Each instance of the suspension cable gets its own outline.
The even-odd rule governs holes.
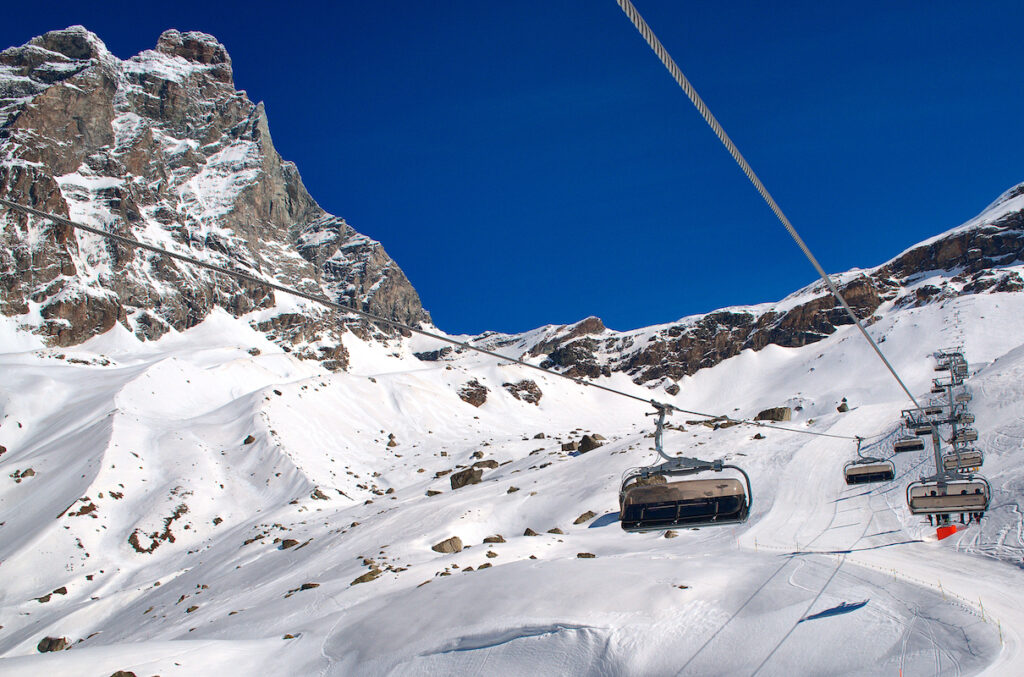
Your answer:
[[[877,344],[868,333],[862,323],[773,198],[722,127],[630,0],[617,0],[618,4],[640,33],[722,143],[826,284],[828,288],[854,322],[859,330],[916,408],[920,406],[915,398]]]
[[[540,366],[396,321],[350,306],[333,301],[324,296],[312,294],[262,279],[250,274],[203,261],[193,257],[177,253],[121,235],[72,221],[66,218],[0,198],[0,204],[17,211],[110,239],[128,246],[136,247],[244,281],[305,299],[345,313],[352,313],[373,321],[391,326],[486,355],[501,361],[507,361],[531,369],[620,396],[673,411],[726,422],[795,433],[842,439],[854,440],[856,437],[769,425],[759,421],[741,419],[684,409],[671,404],[659,402],[597,383],[546,369]]]

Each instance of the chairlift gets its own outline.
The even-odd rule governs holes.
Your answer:
[[[965,411],[957,414],[957,422],[964,424],[970,424],[975,422],[975,415],[971,413]]]
[[[933,416],[942,414],[944,409],[942,406],[929,406],[924,409],[925,415],[929,416]]]
[[[844,477],[848,485],[889,481],[895,478],[895,465],[889,460],[863,456],[860,449],[861,439],[857,438],[857,450],[858,458],[847,463],[844,467]]]
[[[984,477],[973,475],[963,475],[953,472],[946,472],[935,476],[923,478],[908,485],[906,492],[908,508],[912,514],[945,515],[956,513],[969,513],[979,516],[987,510],[991,495],[990,485]]]
[[[956,432],[951,441],[955,444],[961,444],[963,443],[977,441],[978,437],[978,433],[976,429],[970,428],[962,428]]]
[[[925,446],[923,440],[913,436],[903,436],[894,443],[893,451],[896,453],[919,451],[923,450]]]
[[[972,397],[971,393],[967,392],[962,392],[955,395],[954,398],[955,402],[960,403],[966,403],[971,401]]]
[[[669,456],[663,451],[662,438],[666,408],[656,405],[658,418],[655,436],[655,449],[665,462],[657,465],[631,469],[625,473],[619,492],[621,529],[630,532],[640,532],[681,527],[694,527],[743,523],[748,517],[752,502],[752,490],[749,476],[740,467],[724,463],[720,460],[709,462],[694,458]],[[670,477],[686,477],[708,472],[718,473],[728,469],[741,474],[743,481],[735,477],[692,479],[668,481]]]
[[[895,478],[895,466],[891,461],[872,458],[863,458],[846,463],[844,467],[844,476],[847,484],[851,485],[889,481]]]
[[[932,434],[933,426],[929,423],[915,423],[911,428],[914,435],[919,436],[927,436]]]
[[[932,387],[930,392],[933,394],[939,394],[945,392],[945,388],[937,385],[936,385]]]
[[[939,372],[950,371],[950,366],[948,362],[940,362],[934,367],[934,371]]]
[[[942,458],[944,471],[960,471],[973,472],[980,468],[983,464],[983,455],[980,450],[973,448],[967,448],[963,449],[958,449],[946,454]]]

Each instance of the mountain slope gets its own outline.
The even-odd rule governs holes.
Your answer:
[[[4,381],[0,393],[0,572],[0,665],[6,674],[34,674],[44,665],[71,674],[212,672],[349,675],[467,673],[534,674],[822,674],[1015,673],[1021,669],[1021,494],[1024,406],[1020,397],[1024,293],[964,293],[924,304],[902,302],[923,285],[957,289],[962,271],[936,269],[904,284],[905,292],[876,306],[870,328],[913,391],[927,399],[934,349],[962,343],[973,369],[969,382],[995,500],[984,521],[942,542],[904,507],[904,485],[927,469],[929,453],[902,454],[895,482],[851,489],[842,482],[841,465],[855,454],[852,442],[771,431],[701,425],[676,418],[665,442],[675,452],[736,462],[752,475],[755,506],[746,525],[679,532],[676,538],[622,533],[614,519],[620,475],[626,468],[654,460],[644,404],[467,352],[442,353],[425,338],[380,341],[349,337],[350,369],[336,373],[287,353],[252,327],[261,310],[239,318],[218,310],[199,326],[143,343],[121,326],[74,349],[48,347],[7,318],[0,327]],[[902,394],[851,325],[841,325],[811,345],[749,349],[678,380],[679,394],[658,396],[684,408],[744,416],[781,403],[794,407],[793,428],[870,438],[868,452],[887,456],[898,431]],[[590,431],[605,436],[603,446],[581,455],[561,449]],[[600,381],[645,398],[651,391],[620,371]],[[540,343],[550,327],[516,338],[501,349],[514,353]],[[40,656],[36,646],[47,636],[72,641],[70,651]],[[489,390],[478,408],[458,396],[470,380]],[[452,476],[475,466],[482,481],[453,489]],[[540,400],[527,401],[513,385],[532,378]],[[448,554],[431,548],[455,535],[464,547]],[[798,293],[773,309],[781,313],[808,298]],[[852,411],[835,411],[844,396]]]

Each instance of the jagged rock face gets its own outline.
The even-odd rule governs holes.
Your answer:
[[[234,89],[230,55],[213,37],[202,33],[166,31],[155,48],[123,61],[113,56],[96,36],[79,26],[38,36],[25,45],[0,52],[0,197],[268,278],[410,325],[430,321],[410,283],[380,245],[320,208],[305,189],[294,164],[282,160],[273,145],[264,108]],[[180,330],[198,323],[218,306],[236,315],[273,307],[277,300],[272,290],[235,281],[171,260],[51,226],[0,207],[0,312],[14,316],[40,311],[35,329],[60,345],[76,344],[121,322],[142,338],[157,338],[171,328]],[[315,308],[302,314],[309,326],[285,337],[289,344],[302,343],[301,355],[344,363],[338,320]]]

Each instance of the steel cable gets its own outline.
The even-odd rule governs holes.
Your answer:
[[[796,243],[835,297],[852,319],[861,333],[915,406],[920,406],[895,369],[868,333],[860,320],[770,194],[725,131],[634,6],[630,0],[617,0],[618,4],[690,100]]]
[[[265,287],[311,301],[345,313],[352,313],[373,321],[434,339],[446,343],[554,376],[570,380],[576,383],[658,407],[663,407],[671,411],[703,417],[719,421],[787,432],[850,440],[857,440],[857,436],[848,436],[769,425],[759,421],[741,419],[684,409],[670,404],[659,402],[590,381],[546,369],[540,366],[421,329],[356,308],[332,301],[326,297],[308,293],[272,282],[241,271],[233,270],[139,241],[125,236],[82,224],[8,200],[0,198],[0,204],[21,212],[113,240],[127,246],[136,247],[257,285]]]

